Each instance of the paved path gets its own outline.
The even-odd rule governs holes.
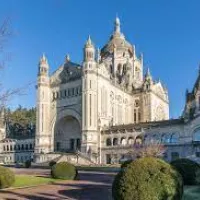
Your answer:
[[[111,195],[111,187],[113,179],[115,175],[114,173],[91,172],[80,172],[80,181],[65,181],[61,183],[56,183],[49,185],[35,187],[24,189],[20,189],[8,190],[0,191],[0,200],[50,200],[54,199],[59,200],[65,199],[72,200],[112,200]],[[45,170],[41,170],[40,173],[37,170],[32,173],[37,173],[46,175],[49,172]],[[17,173],[20,173],[20,170],[17,170]]]

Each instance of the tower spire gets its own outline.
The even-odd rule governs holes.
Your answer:
[[[86,61],[90,60],[94,60],[95,58],[95,49],[92,41],[90,37],[90,35],[89,35],[84,48],[84,59],[85,61],[88,60]]]
[[[146,76],[151,76],[149,67],[148,66]]]
[[[89,34],[87,41],[86,42],[86,46],[93,46],[90,35]]]
[[[115,21],[115,27],[114,32],[116,33],[120,33],[120,18],[119,20],[118,16],[116,16]]]
[[[45,55],[45,53],[43,53],[40,59],[40,63],[47,63],[47,59]]]
[[[71,55],[67,54],[65,60],[65,62],[69,62],[70,60],[70,56]]]

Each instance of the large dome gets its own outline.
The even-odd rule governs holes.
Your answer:
[[[104,56],[108,54],[112,54],[114,50],[115,47],[117,50],[121,50],[128,51],[132,54],[133,54],[133,48],[131,44],[127,41],[126,40],[124,36],[120,31],[120,23],[119,18],[116,18],[115,23],[115,28],[114,32],[111,36],[109,41],[101,50],[101,56]]]

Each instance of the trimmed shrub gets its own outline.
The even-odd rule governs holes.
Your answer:
[[[128,160],[124,162],[121,164],[121,169],[126,168],[124,167],[128,167],[126,166],[134,161],[132,160]]]
[[[62,162],[58,163],[54,165],[53,166],[51,170],[51,174],[53,178],[60,179],[71,180],[75,180],[78,176],[78,171],[77,171],[75,166],[69,163],[65,162]]]
[[[195,185],[200,184],[200,165],[197,163],[191,160],[187,159],[183,158],[185,159],[178,159],[171,162],[171,165],[176,168],[177,171],[182,175],[183,179],[184,185]]]
[[[1,189],[9,187],[13,184],[15,180],[15,176],[14,174],[10,169],[0,166],[0,189]]]
[[[56,161],[52,160],[49,162],[49,167],[53,167],[56,163]]]
[[[31,166],[31,161],[30,160],[26,160],[24,164],[25,168],[30,168]]]
[[[145,158],[141,158],[127,165],[126,169],[120,171],[115,178],[112,187],[112,195],[114,200],[156,200],[181,200],[183,192],[183,183],[181,175],[169,164],[162,160],[156,158],[146,157]]]

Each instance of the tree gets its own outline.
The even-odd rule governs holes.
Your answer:
[[[5,48],[8,41],[12,35],[13,33],[11,29],[11,23],[10,19],[7,19],[3,21],[0,26],[0,70],[1,70],[5,69],[6,63],[7,62],[11,59],[11,57],[9,53],[5,51]],[[2,109],[10,98],[15,95],[20,93],[22,89],[23,88],[7,89],[4,88],[2,83],[0,83],[0,108]]]
[[[31,109],[23,108],[20,104],[17,109],[16,107],[16,110],[12,111],[8,108],[5,112],[7,126],[8,130],[7,132],[9,133],[8,137],[17,138],[32,138],[35,132],[36,116],[36,109],[34,108],[29,108]]]
[[[128,155],[131,156],[132,159],[147,157],[163,157],[164,153],[165,153],[166,149],[163,144],[159,143],[161,142],[153,141],[149,141],[141,144],[138,144],[134,145],[132,150],[128,152]]]
[[[13,35],[13,32],[11,28],[11,21],[8,17],[7,19],[3,20],[3,22],[0,22],[0,70],[4,70],[6,68],[6,64],[11,58],[11,54],[5,51],[7,43]],[[30,83],[24,86],[25,87],[20,87],[12,89],[4,88],[4,84],[0,82],[0,111],[4,108],[5,108],[8,102],[13,96],[18,95],[23,95],[25,91],[32,83]]]

